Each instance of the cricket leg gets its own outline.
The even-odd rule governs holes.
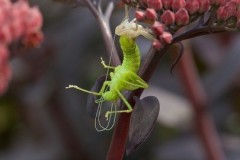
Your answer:
[[[109,81],[105,81],[103,84],[103,85],[100,91],[98,92],[91,91],[87,90],[81,88],[76,85],[70,85],[67,87],[66,88],[66,89],[70,89],[71,88],[76,89],[80,91],[95,95],[99,96],[102,95],[102,94],[104,91],[106,87],[109,83]]]
[[[101,64],[102,64],[104,68],[115,69],[115,67],[110,66],[106,65],[103,59],[102,58],[101,56]]]
[[[127,107],[129,109],[124,110],[114,111],[107,111],[105,115],[106,119],[108,120],[110,114],[121,113],[129,113],[133,111],[131,110],[133,110],[131,105],[130,105],[126,99],[119,90],[116,90],[116,92],[117,92],[119,96]]]

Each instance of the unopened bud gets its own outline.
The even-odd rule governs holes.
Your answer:
[[[175,16],[173,12],[169,10],[168,10],[164,11],[164,12],[161,17],[162,22],[166,25],[170,25],[174,24],[175,20]]]
[[[42,16],[38,8],[39,7],[34,7],[29,10],[29,15],[27,21],[26,19],[27,31],[28,33],[32,32],[36,32],[40,30],[43,24],[43,21]]]
[[[172,35],[168,32],[163,32],[162,36],[161,34],[159,38],[161,39],[160,40],[164,41],[165,43],[170,44],[171,43],[173,39]]]
[[[236,11],[237,11],[237,7],[239,6],[240,1],[238,0],[232,0],[228,2],[226,2],[226,4],[224,6],[225,8],[228,12],[228,18],[229,18],[235,15]]]
[[[1,26],[0,33],[0,43],[4,44],[8,44],[12,41],[12,37],[10,28],[8,24],[4,24]]]
[[[186,4],[185,0],[173,0],[172,5],[172,9],[175,11],[179,10],[180,8],[184,8]]]
[[[208,0],[198,0],[199,4],[199,13],[203,13],[209,10],[210,6],[210,1]]]
[[[44,38],[43,33],[39,31],[40,32],[35,32],[27,34],[24,36],[22,41],[24,45],[26,45],[28,47],[38,47],[42,42]]]
[[[151,8],[147,8],[146,11],[146,18],[150,20],[155,20],[157,18],[157,14],[155,10]]]
[[[184,8],[182,8],[176,12],[175,15],[175,23],[179,26],[187,25],[189,22],[189,16],[187,10]]]
[[[172,1],[174,0],[162,0],[163,7],[166,9],[170,9],[172,5]]]
[[[224,21],[228,19],[228,13],[226,12],[228,12],[223,5],[221,8],[220,6],[217,10],[217,19],[221,21]]]
[[[9,65],[7,61],[6,63],[3,63],[0,67],[0,76],[1,74],[0,79],[0,96],[4,93],[5,93],[8,87],[8,84],[11,77],[11,70]],[[2,47],[1,45],[0,47]]]
[[[187,0],[186,2],[186,6],[185,7],[189,13],[189,14],[193,14],[197,12],[198,11],[200,6],[198,0]]]
[[[162,9],[162,1],[160,0],[147,0],[147,4],[149,8],[152,8],[156,10],[157,11]]]
[[[157,39],[155,39],[152,44],[152,45],[155,49],[160,50],[163,46],[161,42]]]
[[[237,19],[236,26],[240,31],[240,10],[238,10],[235,14],[235,15]]]
[[[224,3],[228,0],[210,0],[210,4],[212,5],[216,4],[214,5],[219,5],[220,6],[224,5]]]
[[[142,11],[137,10],[135,13],[135,18],[136,16],[137,21],[143,21],[145,18],[145,13]]]
[[[152,29],[155,33],[157,35],[161,35],[163,33],[164,29],[164,25],[161,23],[157,21],[156,20],[152,26]]]
[[[6,63],[8,63],[7,60],[8,62],[9,53],[7,48],[6,45],[0,44],[0,68],[2,66]]]

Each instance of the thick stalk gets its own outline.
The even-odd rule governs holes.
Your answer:
[[[178,67],[180,72],[179,72],[181,79],[182,83],[189,98],[192,104],[192,108],[194,113],[194,118],[196,130],[202,143],[204,148],[207,155],[207,159],[210,160],[222,160],[226,159],[219,140],[218,135],[215,128],[214,123],[211,116],[207,113],[206,109],[208,105],[208,97],[205,89],[200,81],[200,78],[197,72],[190,49],[186,46],[184,52],[183,56],[179,62],[179,66]]]
[[[127,142],[128,136],[128,131],[130,119],[131,114],[120,114],[119,119],[115,128],[110,147],[108,152],[108,156],[107,159],[110,160],[119,160],[123,159]],[[139,75],[147,82],[149,81],[157,66],[161,58],[171,46],[171,43],[170,45],[166,45],[159,51],[154,50],[156,49],[151,48],[143,61],[143,63],[140,68]],[[221,27],[217,28],[218,27],[211,28],[211,26],[201,26],[203,27],[195,28],[191,29],[181,34],[174,36],[173,43],[176,43],[181,41],[187,39],[202,35],[209,34],[217,33],[226,31],[225,28]],[[135,104],[133,100],[133,96],[138,96],[139,98],[142,93],[143,89],[137,89],[139,90],[132,91],[129,96],[128,100],[132,107],[133,106],[136,105]],[[211,124],[210,127],[211,129]],[[208,142],[210,141],[205,141]]]
[[[125,152],[125,148],[127,143],[129,126],[130,118],[131,114],[130,114],[122,113],[124,114],[120,114],[119,119],[116,126],[108,153],[108,155],[107,160],[122,160],[124,156]],[[156,67],[159,62],[160,59],[164,54],[167,49],[167,46],[166,49],[164,49],[159,52],[152,48],[150,50],[148,53],[140,71],[140,73],[146,82],[148,82]],[[142,93],[143,89],[139,89],[134,91],[130,93],[128,100],[132,107],[133,105],[134,107],[135,103],[132,96],[136,96],[140,97],[141,93]]]

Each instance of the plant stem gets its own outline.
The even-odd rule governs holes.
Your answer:
[[[107,160],[122,160],[124,156],[126,144],[127,144],[128,135],[129,125],[131,114],[127,113],[120,114],[119,119],[116,126],[112,139],[110,147],[108,153]],[[159,62],[160,58],[164,55],[169,46],[164,49],[160,51],[159,52],[152,48],[150,49],[142,66],[140,70],[140,74],[146,82],[148,82],[156,67]],[[133,99],[133,96],[138,96],[139,98],[141,94],[143,90],[144,89],[137,89],[139,90],[132,91],[128,97],[128,101],[132,107],[133,105],[134,107],[135,103]]]
[[[179,72],[183,85],[185,88],[186,93],[188,96],[192,104],[192,108],[194,113],[194,117],[195,125],[197,132],[203,144],[206,153],[208,158],[208,160],[222,160],[226,159],[223,151],[222,150],[219,138],[215,129],[214,123],[211,116],[207,113],[206,109],[208,105],[208,101],[207,94],[202,84],[199,80],[200,80],[200,78],[197,72],[196,67],[193,60],[192,54],[189,48],[185,47],[184,53],[182,58],[179,62]]]
[[[113,40],[109,23],[109,20],[111,16],[112,12],[114,8],[113,2],[110,2],[107,7],[105,14],[105,15],[102,13],[101,6],[94,6],[94,4],[89,0],[84,0],[90,10],[93,14],[97,21],[101,29],[101,32],[103,36],[107,52],[109,58],[110,57],[111,57],[112,65],[115,66],[116,66],[122,63],[121,62],[115,46]],[[101,5],[101,3],[98,3],[98,5]]]
[[[163,56],[173,43],[176,43],[186,39],[192,38],[197,36],[222,32],[226,31],[226,28],[222,27],[200,26],[195,27],[195,28],[188,30],[185,32],[181,34],[174,36],[174,38],[172,42],[172,44],[166,44],[160,51],[154,50],[156,49],[151,48],[144,59],[139,72],[140,77],[141,77],[147,82],[149,81],[155,70],[162,56]],[[122,160],[124,156],[126,144],[127,144],[129,125],[131,114],[122,113],[119,117],[112,139],[108,153],[107,160]],[[137,89],[139,90],[131,91],[128,97],[128,101],[132,107],[136,104],[134,103],[133,96],[141,97],[139,96],[143,93],[143,89]],[[208,145],[209,141],[208,137],[205,136],[206,132],[202,132],[202,136],[203,140],[208,148],[206,149],[210,149],[209,154],[208,152],[209,157],[212,157],[213,153],[214,146]],[[213,135],[209,137],[213,138],[214,143],[215,141],[214,145],[217,144],[218,140],[217,141],[216,137],[211,137],[215,135],[215,131],[214,131],[211,119],[208,117],[206,117],[208,122],[211,122],[205,126],[199,128],[205,128],[203,127],[209,128]],[[221,155],[222,158],[223,156],[220,151],[220,149],[216,149],[216,151],[214,151],[215,155]],[[203,123],[203,121],[198,120],[198,126],[201,126]],[[202,114],[202,116],[206,116],[206,114]],[[201,120],[203,120],[203,117],[201,117]],[[210,159],[213,160],[218,160],[216,159]],[[218,156],[214,157],[212,158],[218,158],[216,157]],[[202,131],[206,131],[208,130],[204,130]]]

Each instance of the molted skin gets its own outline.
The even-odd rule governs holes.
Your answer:
[[[141,35],[150,40],[154,40],[154,36],[152,35],[152,31],[149,29],[144,28],[143,26],[136,23],[135,24],[136,19],[133,19],[133,20],[129,22],[128,18],[127,20],[126,18],[120,25],[116,27],[115,32],[116,35],[121,36],[127,36],[127,37],[135,39],[137,37]]]

